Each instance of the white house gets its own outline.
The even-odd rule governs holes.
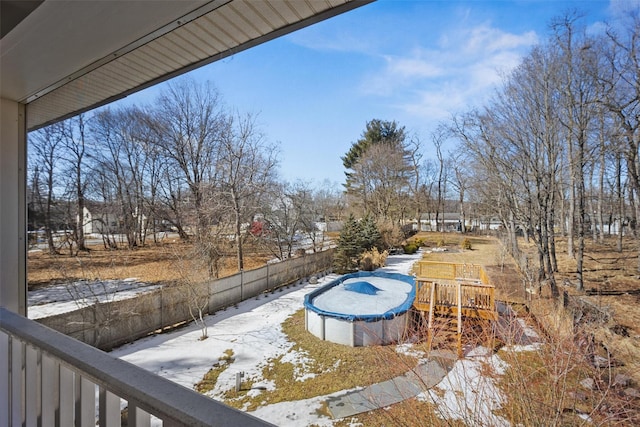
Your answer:
[[[422,214],[419,223],[419,227],[415,223],[414,228],[420,231],[438,231],[457,232],[462,231],[461,217],[459,213],[444,212],[444,215],[440,213],[436,222],[436,213],[428,213]],[[465,217],[464,224],[466,230],[497,230],[502,226],[502,222],[498,219],[494,217],[477,218]]]

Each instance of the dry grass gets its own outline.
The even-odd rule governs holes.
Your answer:
[[[636,386],[640,385],[640,279],[637,272],[638,254],[637,241],[631,238],[623,238],[623,252],[616,251],[616,241],[614,237],[607,238],[603,244],[597,243],[590,239],[586,239],[583,280],[587,295],[578,293],[575,289],[576,261],[568,255],[566,239],[559,237],[556,244],[559,273],[557,275],[557,281],[562,291],[583,299],[599,310],[610,315],[608,322],[588,325],[589,333],[594,335],[595,341],[603,346],[598,348],[600,355],[607,356],[606,347],[619,365],[618,370],[632,377]],[[554,305],[548,294],[544,293],[536,300],[532,301],[531,305],[537,317],[545,326],[556,330],[556,334],[569,335],[576,333],[572,328],[572,319],[562,319],[556,310],[552,309]],[[534,253],[533,245],[525,245],[523,241],[523,246],[532,257]],[[564,330],[557,326],[564,323]],[[611,293],[618,295],[607,295]]]
[[[507,401],[499,413],[515,425],[531,426],[535,425],[564,426],[587,425],[637,425],[640,421],[637,400],[624,394],[624,387],[615,384],[616,370],[607,367],[601,368],[593,366],[579,339],[572,336],[548,336],[543,346],[537,351],[518,352],[501,350],[497,354],[510,366],[498,383]],[[593,381],[593,387],[584,386],[584,381]]]
[[[300,310],[283,322],[283,330],[291,342],[295,343],[292,350],[303,356],[305,362],[301,365],[283,361],[282,357],[269,361],[262,371],[262,378],[275,384],[275,390],[266,391],[255,397],[248,396],[244,390],[237,396],[234,390],[227,393],[225,403],[235,407],[252,410],[260,406],[286,401],[292,401],[310,398],[360,386],[365,386],[383,381],[405,373],[416,365],[417,361],[414,357],[396,354],[394,346],[374,347],[351,347],[320,340],[306,331],[304,324],[304,310]],[[303,381],[299,379],[302,374],[308,378]]]
[[[194,389],[200,393],[206,393],[212,390],[215,386],[219,376],[226,370],[229,365],[235,361],[233,349],[227,349],[219,359],[205,375],[201,381],[194,385]]]
[[[433,233],[422,232],[411,238],[424,241],[423,248],[428,252],[424,254],[423,259],[430,261],[475,264],[482,265],[485,271],[496,288],[496,296],[498,300],[521,304],[525,302],[524,286],[520,275],[512,258],[508,256],[496,238],[484,236],[474,236],[455,233]],[[462,249],[462,244],[467,239],[472,249],[468,250]],[[444,252],[437,251],[429,252],[432,248],[447,248]],[[438,247],[438,243],[444,244]]]
[[[365,413],[359,414],[354,417],[344,419],[334,425],[340,427],[350,427],[354,425],[371,426],[400,426],[423,427],[463,427],[467,424],[461,421],[440,419],[437,415],[438,409],[432,403],[409,399],[387,408],[380,409]]]
[[[638,399],[625,397],[620,389],[609,387],[610,380],[617,373],[629,374],[636,388],[640,382],[640,281],[637,275],[637,241],[626,239],[622,253],[615,252],[615,242],[612,238],[602,245],[588,241],[585,256],[585,288],[596,294],[583,297],[612,315],[610,321],[579,332],[604,344],[620,365],[610,371],[593,368],[584,357],[584,348],[575,342],[576,333],[573,329],[573,315],[562,310],[556,302],[543,295],[528,303],[538,322],[544,325],[549,341],[541,351],[522,353],[499,352],[511,367],[499,383],[509,400],[500,413],[515,424],[530,425],[572,425],[583,424],[576,411],[588,413],[595,425],[637,425]],[[304,329],[304,318],[301,310],[282,325],[296,351],[305,356],[304,372],[316,376],[305,381],[296,381],[300,367],[279,359],[271,361],[263,373],[265,379],[275,382],[275,390],[262,393],[257,398],[249,398],[244,391],[229,394],[227,403],[240,407],[254,408],[259,405],[302,399],[383,381],[413,368],[416,359],[396,354],[393,347],[353,348],[318,340]],[[107,251],[99,247],[75,257],[30,253],[28,263],[30,288],[63,281],[82,279],[113,279],[133,277],[149,283],[178,280],[181,273],[175,266],[176,255],[184,256],[191,248],[179,241],[130,250]],[[525,301],[523,280],[515,265],[494,238],[444,233],[421,233],[415,237],[424,240],[426,248],[447,247],[448,251],[427,253],[425,260],[482,264],[495,287],[498,300],[520,303]],[[455,422],[439,420],[431,404],[410,399],[388,409],[373,411],[344,421],[336,425],[350,425],[353,420],[368,425],[462,425]],[[566,243],[558,237],[557,246],[559,269],[558,282],[575,282],[575,261],[566,256]],[[221,275],[233,274],[236,270],[234,256],[230,253]],[[585,378],[596,378],[598,386],[595,390],[585,390],[577,383]],[[265,257],[248,255],[246,261],[247,268],[264,265]],[[212,387],[224,367],[222,363],[212,371],[205,388]],[[468,237],[472,250],[462,250],[461,242]],[[193,272],[194,276],[206,277],[206,271],[202,268]],[[535,255],[534,248],[523,243],[522,247]],[[621,295],[603,295],[607,292],[621,292]],[[564,289],[576,295],[571,286]]]
[[[131,250],[127,249],[107,250],[100,246],[91,247],[89,252],[80,252],[77,257],[66,254],[53,255],[43,252],[29,252],[28,257],[28,281],[29,289],[76,280],[98,280],[136,278],[142,282],[153,283],[181,280],[181,269],[176,267],[176,263],[187,256],[192,250],[192,244],[177,241],[172,241],[159,244],[152,244]],[[248,246],[245,261],[245,268],[249,269],[263,266],[269,257],[263,254],[258,254]],[[234,253],[229,253],[222,264],[221,278],[238,272]],[[206,280],[207,272],[204,265],[199,265],[192,258],[194,268],[190,273],[192,280]]]

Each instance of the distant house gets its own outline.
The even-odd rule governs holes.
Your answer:
[[[92,234],[107,235],[120,234],[125,232],[124,227],[125,222],[119,207],[117,204],[91,201],[86,201],[83,211],[83,230],[85,235]],[[146,215],[134,215],[138,222],[138,226],[144,229],[149,219]],[[162,225],[164,223],[158,222]],[[165,224],[164,229],[167,228]]]
[[[83,231],[85,235],[94,234],[114,234],[119,232],[120,228],[119,212],[116,207],[112,204],[90,201],[86,201],[83,211]]]
[[[445,212],[443,217],[442,212],[438,216],[438,221],[436,224],[436,213],[430,213],[422,214],[419,223],[413,226],[420,231],[435,231],[458,232],[462,231],[462,225],[459,213],[449,213]],[[470,231],[481,230],[486,231],[499,229],[502,225],[501,221],[496,218],[475,218],[465,217],[464,224],[465,229]]]
[[[436,223],[436,213],[425,213],[427,214],[422,214],[419,223],[418,231],[446,231],[453,232],[462,230],[462,226],[460,222],[460,213],[439,213]],[[464,221],[468,223],[468,220]]]
[[[342,229],[344,224],[343,221],[321,221],[315,223],[317,230],[324,232],[340,232]]]
[[[499,218],[495,217],[482,217],[484,218],[474,219],[474,229],[485,231],[494,230],[498,230],[503,227],[503,223]]]

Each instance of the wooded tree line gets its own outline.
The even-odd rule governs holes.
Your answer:
[[[554,294],[558,293],[554,273],[558,271],[555,238],[559,233],[567,238],[568,252],[576,261],[576,288],[583,289],[585,238],[602,243],[607,234],[616,234],[618,250],[622,250],[622,235],[634,235],[640,245],[637,223],[640,211],[640,18],[631,15],[623,25],[588,31],[577,14],[568,14],[551,22],[548,39],[534,47],[515,69],[505,77],[502,84],[484,106],[455,116],[432,133],[432,159],[421,160],[425,148],[418,138],[408,136],[406,130],[395,122],[370,121],[361,137],[342,158],[346,171],[345,189],[350,206],[360,219],[370,215],[380,224],[401,225],[408,218],[418,218],[425,212],[440,218],[455,199],[462,225],[468,216],[500,219],[509,251],[517,258],[521,259],[517,236],[522,235],[536,243],[538,258],[531,265],[525,259],[522,268],[537,269],[537,281],[548,281]],[[443,146],[457,143],[448,153],[443,153]]]
[[[346,170],[344,188],[349,210],[358,218],[371,217],[379,226],[386,247],[399,245],[406,235],[401,228],[406,225],[410,227],[425,214],[433,215],[438,225],[445,211],[451,212],[452,207],[449,199],[457,181],[451,171],[455,165],[451,157],[444,154],[440,148],[443,141],[434,139],[434,145],[438,161],[425,157],[425,153],[429,149],[417,135],[409,135],[405,127],[394,121],[374,119],[367,123],[365,131],[342,158]]]
[[[559,233],[568,237],[568,253],[576,259],[576,288],[583,289],[585,239],[603,242],[606,233],[616,232],[618,237],[618,249],[622,250],[622,233],[639,238],[637,222],[640,211],[640,154],[640,19],[631,15],[623,27],[610,27],[599,33],[588,32],[577,15],[568,15],[552,22],[549,40],[535,47],[508,76],[492,98],[482,107],[455,117],[447,128],[459,142],[470,174],[469,186],[473,199],[499,214],[508,236],[509,248],[517,259],[519,252],[517,234],[522,233],[535,242],[538,254],[538,279],[548,281],[554,293],[558,293],[554,276],[557,271],[555,236]]]
[[[180,79],[168,85],[152,105],[106,108],[29,133],[29,229],[43,231],[50,253],[60,250],[54,239],[54,232],[64,229],[64,239],[72,250],[86,250],[84,225],[88,222],[84,215],[88,205],[94,211],[93,222],[102,222],[104,245],[115,249],[120,243],[114,236],[124,237],[126,246],[130,248],[145,244],[146,236],[169,227],[183,239],[193,240],[197,255],[205,261],[211,276],[217,276],[221,260],[232,245],[236,253],[238,269],[243,269],[244,259],[243,248],[251,224],[258,216],[265,225],[261,243],[280,258],[292,255],[296,233],[304,233],[317,244],[320,236],[314,222],[341,214],[343,206],[341,195],[329,188],[313,189],[306,183],[285,184],[278,176],[277,145],[270,143],[260,131],[256,115],[233,112],[225,106],[217,89],[209,83],[200,84],[190,79]]]
[[[243,240],[256,235],[279,258],[290,256],[301,231],[316,244],[321,235],[314,224],[319,220],[344,219],[347,213],[377,224],[382,249],[400,244],[415,221],[427,213],[443,231],[445,213],[458,212],[461,225],[469,218],[499,218],[510,252],[519,260],[518,235],[534,241],[538,251],[537,276],[557,291],[554,275],[557,270],[555,236],[567,235],[569,253],[577,260],[576,286],[581,290],[585,239],[602,242],[607,234],[616,234],[621,251],[623,233],[638,236],[637,221],[640,211],[640,58],[639,53],[640,19],[631,15],[624,26],[587,32],[578,16],[569,15],[553,21],[548,39],[533,48],[485,105],[454,117],[434,131],[428,144],[395,121],[372,119],[342,159],[346,174],[343,190],[329,187],[314,189],[303,183],[283,183],[277,176],[277,148],[260,133],[254,115],[228,111],[215,87],[185,79],[172,83],[150,106],[107,108],[45,128],[30,135],[30,213],[33,228],[43,228],[53,252],[52,230],[67,228],[78,250],[84,249],[84,237],[79,216],[88,200],[102,202],[118,213],[119,229],[130,248],[144,243],[147,229],[168,224],[185,239],[191,239],[214,277],[231,239],[240,270],[243,266]],[[106,237],[105,245],[118,244]],[[444,149],[455,141],[454,149]]]

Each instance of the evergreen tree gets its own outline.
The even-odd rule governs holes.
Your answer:
[[[358,258],[363,251],[362,241],[362,226],[355,218],[352,213],[346,221],[339,238],[336,253],[334,260],[334,265],[338,272],[345,272],[357,270],[358,262]]]
[[[360,221],[356,220],[355,216],[351,214],[346,221],[339,238],[338,245],[334,259],[334,266],[338,272],[342,272],[357,271],[361,256],[364,252],[379,248],[381,241],[381,234],[372,216],[368,215]]]
[[[361,233],[362,247],[363,251],[368,251],[376,247],[380,250],[381,234],[374,219],[371,215],[367,215],[361,222]]]

